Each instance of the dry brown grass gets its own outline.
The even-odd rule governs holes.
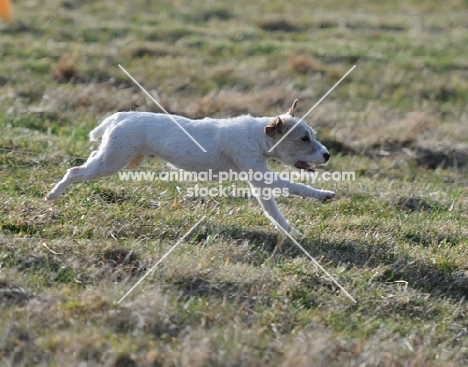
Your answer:
[[[288,67],[293,71],[299,73],[305,74],[311,72],[316,72],[320,71],[322,67],[320,63],[315,59],[309,55],[300,53],[296,53],[289,58],[288,63]]]
[[[61,56],[52,71],[54,78],[60,83],[66,83],[70,81],[76,74],[75,67],[75,57],[66,54]]]
[[[360,126],[351,132],[356,148],[365,149],[363,150],[379,148],[384,151],[393,151],[412,147],[419,143],[427,140],[431,138],[434,139],[437,128],[437,122],[428,114],[424,112],[408,112],[403,119],[387,121],[381,117],[374,118],[370,117],[365,125]]]

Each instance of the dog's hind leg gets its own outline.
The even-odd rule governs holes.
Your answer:
[[[54,188],[46,195],[45,200],[52,200],[58,198],[65,190],[68,186],[76,182],[85,181],[96,179],[111,175],[115,173],[126,166],[133,157],[123,154],[113,154],[111,152],[100,150],[93,152],[84,165],[69,169],[60,182],[56,184]]]

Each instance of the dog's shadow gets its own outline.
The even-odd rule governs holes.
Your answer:
[[[297,240],[315,259],[317,259],[323,266],[344,267],[350,269],[354,267],[370,269],[381,268],[379,275],[374,277],[372,281],[385,283],[392,282],[407,282],[409,286],[437,296],[445,296],[459,300],[468,296],[468,277],[465,271],[455,269],[450,272],[423,260],[416,260],[400,253],[396,253],[392,245],[373,244],[369,241],[358,242],[349,240],[335,241],[324,238],[318,238],[311,235]],[[260,265],[268,261],[277,243],[278,234],[274,232],[267,233],[261,230],[255,230],[232,226],[217,226],[216,230],[222,237],[233,240],[237,240],[238,244],[249,242],[251,251],[255,251],[257,255],[249,258],[249,262],[253,265]],[[282,247],[278,257],[291,258],[304,257],[304,253],[291,241],[287,239]]]

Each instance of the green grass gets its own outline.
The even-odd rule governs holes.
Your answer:
[[[8,366],[400,366],[461,366],[467,364],[468,229],[467,225],[468,110],[466,1],[343,1],[286,3],[282,1],[221,3],[209,1],[197,6],[187,1],[129,2],[49,1],[37,3],[18,0],[14,3],[17,24],[0,26],[0,242],[0,364]],[[299,97],[298,115],[304,113],[355,64],[357,68],[306,118],[333,153],[327,171],[356,171],[356,182],[317,182],[313,186],[336,191],[336,198],[325,203],[297,198],[279,198],[279,204],[286,217],[304,236],[298,241],[354,296],[355,305],[288,240],[276,261],[268,261],[278,236],[254,198],[187,198],[188,183],[148,182],[122,182],[117,176],[72,186],[58,202],[44,202],[43,196],[71,166],[82,164],[95,144],[87,141],[87,133],[104,117],[118,110],[159,111],[118,67],[120,63],[148,90],[157,90],[163,106],[171,112],[195,118],[207,116],[274,115],[286,110]],[[208,218],[119,306],[117,302],[204,214]],[[145,170],[164,171],[161,163],[146,162]]]

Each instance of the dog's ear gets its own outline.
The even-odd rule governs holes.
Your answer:
[[[297,106],[298,99],[296,99],[293,103],[291,107],[288,112],[288,114],[294,117],[295,113],[295,110]]]
[[[282,134],[283,130],[283,121],[279,118],[281,117],[277,117],[267,125],[264,129],[265,132],[268,136],[273,137],[278,133],[278,134]]]

